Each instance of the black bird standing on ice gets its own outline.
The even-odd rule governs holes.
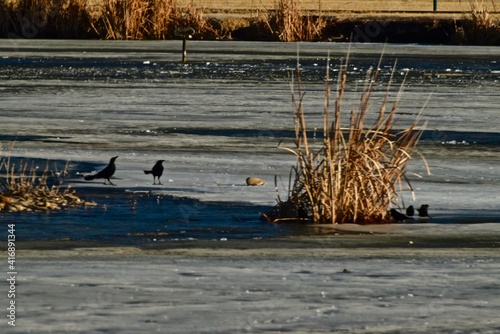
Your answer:
[[[162,176],[164,169],[164,168],[162,165],[162,163],[166,160],[158,160],[151,170],[144,170],[144,173],[147,174],[152,174],[154,182],[153,185],[156,185],[156,178],[158,178],[158,185],[162,185],[160,178]]]
[[[413,218],[407,216],[401,213],[394,209],[391,209],[390,211],[391,217],[395,220],[399,222],[402,221],[409,220],[413,220]]]
[[[407,207],[406,211],[406,215],[409,217],[415,216],[414,215],[415,211],[413,206],[411,205]]]
[[[85,175],[84,178],[85,180],[104,179],[104,183],[106,186],[106,180],[108,181],[110,185],[115,185],[110,180],[110,179],[114,174],[116,170],[115,164],[115,160],[119,157],[117,156],[111,158],[109,163],[104,169],[93,175]]]
[[[428,209],[429,205],[425,204],[422,204],[418,210],[417,208],[418,214],[419,212],[419,217],[431,217],[428,214]]]

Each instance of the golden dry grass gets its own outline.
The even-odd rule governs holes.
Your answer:
[[[60,210],[65,207],[84,206],[93,206],[97,204],[93,202],[86,202],[78,197],[70,185],[64,186],[62,181],[67,173],[67,165],[62,171],[50,170],[48,161],[44,170],[40,173],[33,162],[21,161],[17,164],[13,163],[10,154],[5,155],[0,155],[0,211],[7,211],[12,212]],[[0,146],[0,153],[4,152]]]
[[[320,40],[323,33],[323,29],[327,26],[326,22],[321,15],[315,16],[303,12],[301,6],[301,2],[296,0],[277,0],[274,9],[260,13],[254,23],[255,25],[264,27],[264,30],[269,30],[271,36],[270,39],[276,38],[277,40],[285,42],[306,41],[313,41]]]
[[[438,6],[439,12],[432,13],[432,0],[411,1],[407,0],[379,1],[370,0],[345,2],[320,0],[286,0],[238,1],[162,0],[153,1],[149,0],[4,0],[0,4],[0,36],[12,38],[89,38],[112,39],[174,39],[179,28],[192,27],[196,32],[194,39],[231,39],[234,31],[245,27],[244,39],[251,39],[285,41],[302,41],[335,40],[340,36],[324,36],[325,31],[336,31],[336,25],[352,21],[362,22],[368,20],[412,20],[465,19],[470,21],[466,28],[471,29],[475,23],[487,22],[483,9],[487,9],[488,20],[492,23],[486,32],[495,34],[498,30],[497,0],[482,1],[479,10],[471,5],[470,1],[440,0]],[[489,42],[496,39],[482,39]],[[457,38],[456,43],[463,42]]]
[[[460,43],[472,45],[500,45],[500,22],[493,17],[490,13],[490,10],[485,1],[474,0],[474,1],[470,3],[470,13],[461,27],[457,28],[455,39]]]
[[[400,197],[403,191],[413,191],[406,174],[406,167],[414,152],[423,127],[420,123],[420,115],[416,116],[413,124],[403,130],[395,131],[395,117],[404,81],[391,107],[389,101],[391,78],[388,83],[387,90],[374,124],[367,124],[366,119],[370,112],[370,100],[377,84],[380,65],[368,73],[360,98],[359,109],[350,111],[350,122],[344,125],[341,121],[343,112],[342,103],[347,84],[347,61],[339,73],[335,100],[331,106],[330,92],[329,65],[327,71],[324,107],[323,142],[318,149],[309,136],[303,102],[304,94],[301,88],[300,71],[298,66],[296,90],[292,85],[292,96],[295,130],[295,147],[291,148],[279,145],[278,147],[293,153],[297,159],[297,166],[292,169],[289,182],[289,190],[285,201],[278,196],[278,204],[269,213],[264,215],[269,221],[298,220],[311,221],[316,224],[352,223],[365,224],[391,223],[389,209],[400,206]]]

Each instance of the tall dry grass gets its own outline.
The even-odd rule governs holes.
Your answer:
[[[184,6],[179,6],[175,0],[160,0],[156,1],[146,0],[130,0],[126,1],[118,0],[100,0],[101,5],[94,6],[98,15],[91,23],[94,30],[98,36],[102,36],[106,39],[171,39],[178,38],[176,32],[180,29],[188,27],[192,28],[196,33],[195,37],[218,38],[218,33],[210,20],[205,17],[202,9],[191,2]]]
[[[297,157],[297,166],[293,168],[290,177],[287,198],[283,201],[278,195],[278,203],[266,216],[267,220],[274,221],[303,219],[318,224],[350,223],[367,224],[389,223],[391,219],[388,211],[391,207],[399,206],[400,195],[405,191],[412,191],[412,187],[406,175],[406,167],[412,156],[422,130],[419,114],[415,119],[412,125],[405,129],[397,131],[395,127],[395,117],[404,83],[404,81],[395,100],[389,107],[389,94],[392,75],[387,86],[385,96],[378,110],[376,121],[372,124],[367,124],[367,118],[370,112],[370,101],[376,87],[379,75],[379,66],[368,73],[360,98],[359,108],[350,112],[350,120],[346,125],[342,124],[342,104],[347,85],[347,60],[339,74],[335,100],[331,107],[331,91],[328,65],[324,100],[323,141],[318,149],[310,139],[303,104],[304,93],[301,88],[300,68],[298,66],[296,89],[292,86],[292,96],[295,130],[295,148],[278,146],[292,153]]]
[[[120,40],[131,39],[174,39],[179,28],[190,27],[196,31],[194,38],[201,39],[231,39],[231,32],[227,28],[235,23],[226,24],[218,19],[206,17],[203,6],[194,1],[181,5],[175,0],[98,0],[94,1],[76,0],[5,0],[0,2],[0,32],[2,36],[28,38],[94,38]],[[277,0],[274,8],[256,10],[256,17],[253,24],[263,39],[285,41],[315,41],[321,39],[326,22],[319,13],[314,16],[301,11],[301,2],[297,0]],[[236,29],[241,28],[242,22],[238,22]],[[321,13],[319,0],[317,12]]]
[[[92,23],[93,29],[98,36],[102,36],[106,39],[172,39],[177,37],[176,32],[179,28],[190,27],[194,29],[198,39],[224,39],[231,36],[231,32],[223,30],[224,26],[219,20],[206,17],[203,9],[193,1],[184,6],[179,6],[175,0],[162,0],[158,1],[142,0],[131,0],[127,1],[113,0],[101,0],[102,8],[97,11],[101,14]],[[321,39],[323,29],[326,25],[326,21],[320,16],[314,16],[302,13],[299,0],[278,0],[273,10],[259,11],[254,26],[260,26],[263,31],[262,35],[282,41],[313,41]]]
[[[154,1],[151,5],[150,29],[149,38],[154,39],[167,39],[172,38],[172,25],[175,25],[174,17],[176,17],[178,9],[175,0],[166,0],[162,1]]]
[[[100,16],[92,25],[98,35],[105,34],[105,39],[111,39],[115,40],[126,39],[141,39],[147,36],[151,20],[150,1],[146,0],[123,1],[119,0],[104,0],[100,12]]]
[[[486,4],[483,0],[479,1],[475,0],[470,2],[470,14],[464,18],[461,26],[457,28],[456,37],[456,41],[462,44],[475,45],[500,45],[500,22],[492,17]],[[493,9],[497,10],[493,1],[492,3]]]
[[[181,6],[177,4],[176,0],[101,0],[97,1],[73,0],[14,0],[0,2],[0,33],[6,37],[37,38],[90,38],[113,39],[170,39],[177,38],[175,33],[177,29],[185,27],[192,27],[197,33],[195,37],[203,38],[219,38],[219,33],[214,26],[214,22],[203,14],[203,9],[192,2]]]
[[[317,41],[321,39],[323,29],[327,26],[326,22],[321,15],[321,7],[318,0],[318,11],[320,14],[316,16],[309,14],[304,14],[301,8],[301,2],[297,0],[278,0],[275,4],[275,8],[272,10],[260,12],[255,23],[256,26],[260,26],[263,31],[268,30],[262,34],[275,37],[277,40],[285,42],[304,41]]]

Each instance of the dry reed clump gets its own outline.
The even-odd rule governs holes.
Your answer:
[[[367,224],[390,223],[391,219],[388,210],[393,206],[399,206],[399,193],[413,189],[405,174],[405,169],[413,153],[422,130],[419,126],[420,114],[407,129],[396,131],[394,127],[395,116],[404,82],[391,109],[387,111],[391,76],[384,99],[379,109],[376,121],[372,125],[365,124],[370,108],[370,99],[375,89],[379,73],[379,67],[369,72],[360,99],[359,109],[351,112],[349,124],[341,125],[342,102],[347,83],[347,61],[339,72],[337,94],[333,108],[333,119],[330,104],[330,93],[329,66],[327,66],[327,84],[324,101],[323,143],[319,148],[315,148],[308,135],[303,104],[304,94],[301,90],[300,77],[300,69],[297,67],[297,93],[292,85],[292,96],[295,127],[295,145],[293,149],[279,145],[279,147],[293,153],[297,158],[297,166],[292,169],[287,197],[284,201],[278,196],[277,204],[265,217],[268,221],[303,220],[318,224],[350,223]]]
[[[123,1],[119,0],[105,0],[100,11],[101,15],[92,25],[97,34],[101,36],[105,34],[105,39],[119,40],[122,39],[139,39],[144,38],[150,28],[150,1],[146,0]]]
[[[49,211],[54,210],[60,210],[65,207],[88,206],[96,206],[95,202],[88,202],[83,200],[77,196],[75,190],[72,190],[70,185],[63,187],[61,181],[57,184],[50,185],[55,175],[65,175],[67,172],[67,168],[60,172],[50,172],[47,165],[45,169],[40,175],[33,164],[28,168],[29,163],[20,161],[19,167],[12,163],[10,157],[4,157],[0,162],[0,211],[17,212]]]
[[[152,1],[148,0],[131,0],[127,1],[115,0],[103,0],[101,7],[98,11],[101,14],[92,22],[92,26],[97,35],[102,36],[106,39],[167,39],[178,38],[177,34],[178,30],[188,27],[193,28],[197,37],[216,38],[218,33],[209,20],[205,18],[202,9],[199,9],[192,1],[184,7],[178,6],[175,0]]]
[[[475,0],[470,2],[471,10],[469,17],[465,18],[461,27],[457,28],[457,36],[456,38],[460,43],[472,45],[500,45],[500,23],[491,16],[484,1]]]
[[[205,17],[202,10],[192,2],[184,6],[179,6],[175,0],[160,0],[156,1],[146,0],[98,0],[94,1],[76,0],[13,0],[0,2],[0,32],[2,36],[9,37],[38,38],[79,38],[126,39],[167,39],[178,38],[175,33],[179,28],[192,27],[196,32],[195,38],[207,38],[216,39],[221,37],[219,31],[214,28],[214,24],[220,24]]]
[[[320,16],[304,15],[301,10],[300,1],[294,0],[279,0],[275,5],[275,9],[270,11],[262,12],[258,16],[254,25],[260,27],[264,34],[283,42],[306,41],[317,41],[321,39],[323,30],[326,26],[326,21]]]
[[[151,8],[148,14],[151,14],[150,21],[150,27],[149,38],[154,39],[166,39],[172,37],[172,29],[173,19],[176,15],[177,10],[177,6],[175,0],[166,0],[162,1],[155,1],[151,3]]]

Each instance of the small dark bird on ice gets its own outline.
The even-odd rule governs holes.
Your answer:
[[[110,185],[115,185],[110,180],[110,179],[114,174],[116,170],[115,161],[118,157],[118,156],[111,158],[109,164],[102,170],[95,174],[91,175],[85,175],[84,178],[85,180],[104,179],[104,183],[106,186],[106,180],[108,181]]]
[[[414,215],[415,211],[413,206],[411,205],[407,207],[406,211],[406,215],[409,217],[415,216]]]
[[[408,220],[414,220],[414,219],[403,214],[394,209],[391,209],[390,212],[392,218],[398,222]]]
[[[417,210],[419,214],[419,217],[427,217],[432,218],[428,215],[428,211],[429,205],[425,204],[422,204]]]
[[[162,183],[160,181],[160,177],[162,176],[164,169],[164,168],[162,165],[162,163],[166,160],[158,160],[151,170],[144,170],[144,173],[147,174],[152,174],[154,182],[153,185],[156,185],[156,177],[158,180],[158,185],[162,185]]]

